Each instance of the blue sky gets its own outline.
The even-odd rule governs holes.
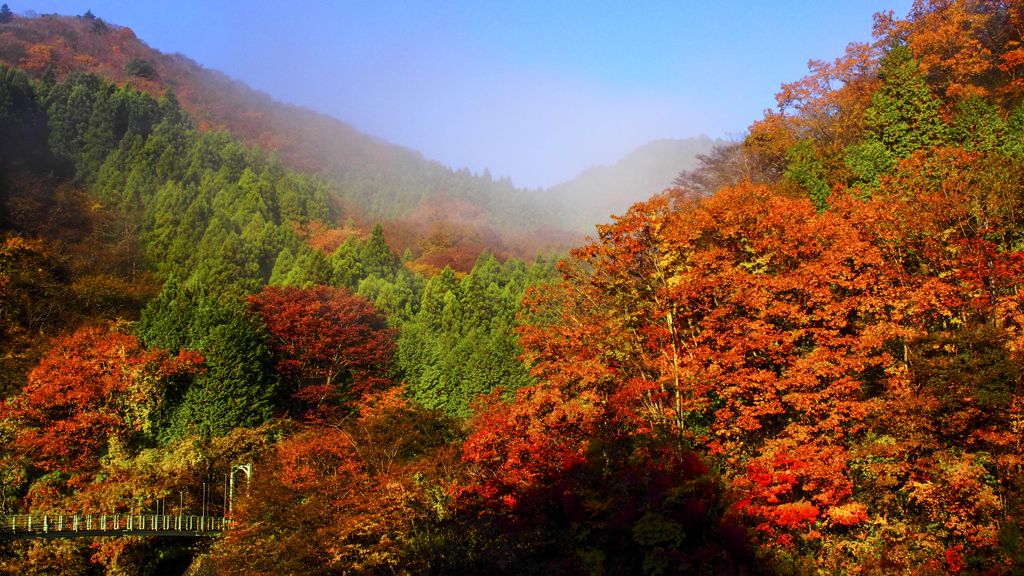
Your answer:
[[[15,12],[82,14],[87,10],[112,23],[128,27],[151,46],[165,52],[181,52],[206,67],[222,71],[276,98],[340,118],[365,132],[414,149],[449,166],[511,176],[516,186],[552,186],[595,164],[611,164],[636,147],[651,140],[705,135],[717,137],[740,134],[773,103],[780,84],[804,76],[808,59],[835,59],[850,41],[869,41],[873,14],[884,9],[906,16],[912,0],[662,1],[590,1],[442,2],[371,0],[334,2],[185,0],[5,0]]]

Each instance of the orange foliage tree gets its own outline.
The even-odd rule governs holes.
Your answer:
[[[1019,486],[1019,408],[1022,392],[1016,370],[1019,330],[1017,286],[1024,264],[1018,253],[1000,248],[1021,222],[1013,195],[964,168],[980,157],[949,150],[942,159],[916,155],[883,183],[878,199],[834,198],[832,210],[818,214],[809,201],[774,196],[767,188],[745,184],[697,204],[673,204],[670,194],[637,205],[563,266],[565,281],[556,291],[537,294],[530,304],[538,321],[521,330],[521,342],[544,385],[522,391],[509,419],[524,428],[477,457],[503,481],[526,485],[538,481],[537,465],[547,473],[585,461],[586,447],[611,422],[627,417],[632,433],[671,437],[721,466],[737,513],[753,522],[765,547],[815,555],[822,566],[838,570],[869,549],[879,551],[893,534],[920,538],[902,552],[908,561],[932,560],[955,548],[968,556],[998,558],[1000,517],[1017,517]],[[959,508],[958,529],[938,532],[925,528]],[[535,446],[529,431],[568,426]],[[902,519],[884,538],[873,527],[885,518]],[[988,351],[987,359],[969,361],[966,350]],[[987,486],[976,499],[964,500],[971,486]],[[987,369],[985,376],[965,379],[972,369]],[[491,439],[491,423],[478,432]],[[939,482],[946,469],[958,472]]]
[[[1005,51],[1015,53],[1014,46],[1019,44],[1020,34],[1014,21],[1019,19],[1019,4],[1015,0],[991,2],[983,0],[915,0],[912,10],[905,20],[895,19],[891,12],[876,15],[875,36],[890,43],[894,41],[905,42],[920,60],[922,68],[939,94],[955,102],[973,96],[990,96],[1004,90],[999,67],[1013,62],[1015,57],[1012,53],[1005,61],[1002,56]]]
[[[220,569],[229,574],[253,574],[392,573],[397,570],[419,568],[413,543],[437,516],[423,478],[438,476],[437,464],[446,459],[431,456],[451,440],[451,424],[443,415],[416,407],[403,398],[401,387],[369,396],[357,404],[358,416],[331,427],[302,427],[280,442],[257,467],[259,471],[249,496],[241,500],[235,515],[239,528],[229,531],[214,555]]]
[[[21,394],[10,399],[2,408],[7,466],[20,464],[27,468],[28,476],[37,477],[49,474],[60,482],[37,482],[27,500],[28,507],[53,503],[61,495],[82,489],[93,481],[93,475],[102,465],[100,457],[113,451],[137,449],[152,441],[153,425],[160,411],[163,388],[175,376],[198,369],[202,361],[201,355],[186,351],[175,357],[159,350],[145,350],[134,336],[115,330],[93,327],[80,329],[72,335],[57,340],[49,353],[29,375],[28,382]]]
[[[249,298],[250,311],[262,319],[271,335],[269,344],[276,357],[276,368],[291,386],[293,397],[299,404],[298,411],[321,417],[334,413],[343,401],[357,399],[372,391],[389,387],[391,383],[387,378],[387,365],[394,351],[395,331],[388,328],[385,319],[377,313],[372,304],[344,289],[320,286],[307,289],[267,287],[260,293]]]

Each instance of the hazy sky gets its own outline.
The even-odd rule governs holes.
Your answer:
[[[335,116],[368,133],[416,149],[448,166],[511,176],[516,186],[552,186],[595,164],[611,164],[637,146],[654,139],[737,135],[771,106],[780,84],[804,76],[808,59],[835,59],[850,41],[869,41],[873,14],[884,9],[905,17],[912,0],[846,0],[617,2],[541,0],[506,2],[360,0],[339,2],[188,0],[5,0],[13,11],[78,15],[88,10],[112,23],[128,27],[151,46],[167,53],[181,52],[208,68],[220,70],[276,98]]]

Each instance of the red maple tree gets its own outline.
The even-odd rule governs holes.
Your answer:
[[[154,416],[160,410],[164,386],[171,377],[199,369],[204,359],[196,352],[184,351],[176,357],[161,350],[145,350],[135,336],[103,327],[86,327],[55,341],[53,348],[30,374],[24,390],[4,405],[0,414],[7,425],[16,432],[7,444],[9,458],[25,458],[37,473],[61,472],[69,476],[66,486],[74,488],[89,482],[92,473],[101,466],[100,457],[114,444],[127,448],[136,447],[153,433]]]
[[[388,328],[385,319],[376,312],[372,304],[344,289],[319,286],[307,289],[267,287],[260,293],[249,298],[250,311],[262,319],[270,333],[270,345],[276,357],[276,369],[290,385],[293,397],[299,404],[298,410],[309,415],[324,416],[334,411],[342,401],[360,398],[371,391],[388,387],[387,366],[395,348],[395,331]]]

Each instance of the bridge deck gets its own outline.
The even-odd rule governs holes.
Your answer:
[[[58,514],[0,516],[0,540],[48,538],[69,538],[119,536],[173,536],[194,537],[215,535],[229,528],[230,521],[223,517],[183,515],[123,514],[94,514],[80,515]]]

